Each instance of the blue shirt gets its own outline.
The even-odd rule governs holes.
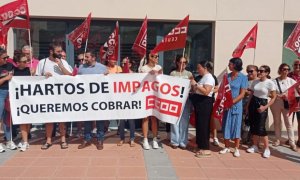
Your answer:
[[[91,74],[103,74],[108,73],[107,67],[103,65],[100,63],[96,62],[96,64],[91,66],[87,64],[80,65],[78,72],[78,75]]]

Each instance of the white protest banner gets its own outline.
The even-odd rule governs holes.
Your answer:
[[[9,92],[12,117],[14,124],[36,123],[57,122],[81,121],[100,120],[125,119],[136,119],[154,115],[162,121],[174,124],[178,121],[184,107],[190,88],[190,80],[164,75],[154,75],[143,73],[132,73],[130,74],[92,75],[66,76],[55,76],[47,78],[43,77],[35,77],[23,76],[13,77],[9,84]]]

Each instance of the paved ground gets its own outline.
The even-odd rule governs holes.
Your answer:
[[[30,145],[30,149],[25,152],[13,151],[8,150],[4,153],[0,153],[0,179],[73,179],[151,179],[161,179],[165,180],[172,179],[271,179],[300,179],[300,153],[293,152],[286,147],[271,148],[272,156],[268,159],[261,158],[261,153],[257,154],[249,154],[244,151],[246,147],[241,147],[241,157],[236,158],[231,154],[222,155],[218,154],[219,148],[211,146],[213,151],[211,158],[196,158],[193,152],[179,149],[173,149],[168,146],[168,142],[165,138],[165,134],[161,133],[161,140],[160,144],[162,148],[155,150],[144,151],[138,143],[136,147],[129,147],[128,143],[120,147],[116,145],[119,140],[115,132],[110,132],[105,141],[104,150],[98,151],[94,145],[82,150],[77,149],[80,139],[71,137],[69,149],[61,150],[57,139],[55,140],[56,144],[46,151],[40,150],[43,139],[32,138]],[[141,137],[137,134],[136,143],[141,142]],[[190,145],[195,146],[191,141]]]

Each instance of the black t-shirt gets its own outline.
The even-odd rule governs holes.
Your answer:
[[[17,76],[30,76],[30,71],[29,67],[23,68],[25,69],[20,69],[16,67],[14,67],[14,74],[12,75]]]
[[[6,77],[9,73],[10,72],[13,70],[13,65],[11,63],[7,63],[1,66],[0,67],[0,79]],[[4,90],[8,90],[8,82],[10,81],[5,81],[4,83],[0,85],[0,89]]]

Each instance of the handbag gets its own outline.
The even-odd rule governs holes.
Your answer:
[[[287,109],[289,109],[289,104],[287,100],[283,100],[284,104],[284,108]],[[282,91],[280,85],[278,81],[278,78],[276,78],[276,80],[279,90],[280,93],[282,93]]]

